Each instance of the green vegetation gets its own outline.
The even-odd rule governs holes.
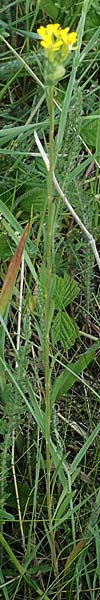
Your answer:
[[[100,305],[99,272],[100,268],[99,220],[100,140],[100,5],[99,0],[34,0],[3,0],[0,9],[0,218],[0,276],[1,284],[0,307],[0,598],[7,600],[39,600],[99,600],[100,594],[100,393],[99,387],[100,339],[99,311]],[[51,70],[46,86],[47,67],[45,63],[44,50],[39,41],[37,30],[41,26],[46,27],[48,23],[60,23],[61,28],[70,27],[70,31],[77,31],[77,48],[68,54],[63,75],[50,82]]]

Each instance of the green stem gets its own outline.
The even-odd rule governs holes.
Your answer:
[[[49,377],[49,321],[50,299],[51,276],[52,274],[52,244],[51,239],[52,241],[51,230],[51,210],[53,197],[52,195],[53,191],[52,178],[53,154],[53,88],[49,86],[49,104],[50,120],[49,143],[49,151],[50,169],[48,179],[48,211],[47,234],[47,284],[46,295],[45,314],[46,328],[45,351],[45,399],[46,421],[46,456],[47,478],[47,485],[46,483],[47,491],[47,499],[48,515],[49,525],[51,529],[51,525],[52,516],[51,505],[50,480],[50,400]]]
[[[47,234],[47,285],[46,292],[45,315],[46,332],[45,345],[45,402],[46,424],[46,468],[47,472],[46,481],[47,503],[49,527],[51,539],[52,555],[52,560],[55,576],[56,578],[58,575],[58,570],[56,554],[55,543],[55,538],[54,533],[52,527],[52,507],[50,486],[51,472],[50,442],[50,422],[51,418],[50,397],[50,386],[49,365],[49,361],[50,333],[50,295],[51,289],[52,267],[52,214],[53,192],[53,152],[54,130],[54,119],[53,96],[53,86],[50,86],[48,90],[49,104],[50,127],[49,134],[49,154],[50,168],[48,178],[48,211]]]

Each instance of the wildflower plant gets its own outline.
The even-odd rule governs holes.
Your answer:
[[[53,317],[51,303],[51,289],[52,285],[53,263],[52,256],[54,224],[55,216],[55,206],[53,202],[53,185],[54,151],[54,85],[64,76],[66,60],[69,53],[73,49],[77,39],[77,35],[76,32],[69,33],[69,26],[61,30],[59,23],[49,24],[45,27],[42,26],[36,30],[40,37],[40,43],[44,50],[45,68],[44,72],[46,87],[46,97],[49,114],[49,120],[50,124],[49,129],[49,171],[47,180],[48,200],[47,234],[46,239],[46,280],[45,303],[45,343],[44,358],[45,380],[45,425],[46,447],[46,482],[47,504],[49,529],[51,540],[51,551],[52,561],[55,577],[58,578],[58,564],[56,555],[55,534],[52,524],[52,505],[51,482],[51,459],[50,450],[51,428],[51,414],[50,379],[51,375],[50,360],[50,334],[51,322]],[[60,600],[59,589],[58,591],[58,597]]]
[[[37,199],[36,203],[36,228],[34,232],[35,243],[32,252],[33,262],[30,257],[32,241],[24,254],[28,268],[28,281],[26,298],[22,316],[22,297],[25,289],[24,260],[22,253],[30,227],[27,225],[11,263],[0,296],[1,329],[0,334],[0,363],[1,405],[0,430],[1,434],[0,515],[0,532],[1,552],[0,589],[4,590],[5,597],[14,600],[18,595],[20,585],[23,597],[34,595],[48,600],[52,596],[62,600],[64,593],[71,599],[75,596],[79,600],[80,590],[82,585],[80,579],[82,572],[82,583],[84,574],[90,590],[91,584],[86,553],[93,537],[97,547],[97,567],[94,572],[93,589],[96,589],[96,577],[98,581],[99,532],[97,522],[100,511],[100,494],[98,494],[88,527],[85,522],[84,538],[80,537],[84,524],[84,510],[81,523],[80,508],[86,503],[88,513],[89,500],[93,496],[86,494],[86,485],[85,478],[81,489],[85,496],[82,502],[79,487],[81,476],[80,466],[89,448],[100,431],[100,423],[92,430],[91,403],[92,388],[83,377],[83,373],[95,356],[96,351],[100,348],[99,340],[91,346],[92,335],[86,333],[90,347],[81,354],[81,334],[85,336],[85,331],[80,332],[80,339],[74,355],[64,355],[73,344],[78,335],[76,324],[65,309],[67,305],[71,306],[79,291],[78,285],[65,271],[68,258],[68,244],[66,257],[65,240],[58,239],[58,229],[56,244],[54,245],[55,224],[60,227],[58,217],[60,212],[59,203],[53,202],[53,187],[60,198],[90,244],[89,253],[93,250],[96,261],[100,269],[100,259],[92,236],[73,208],[73,179],[77,170],[77,164],[72,176],[70,172],[75,165],[76,157],[76,145],[79,134],[79,117],[81,110],[79,79],[76,83],[76,97],[74,92],[70,111],[70,102],[75,83],[77,69],[80,63],[80,52],[86,16],[90,0],[83,0],[82,11],[78,27],[78,47],[76,32],[70,32],[68,26],[62,29],[58,23],[48,25],[37,29],[38,35],[26,31],[28,44],[28,36],[40,42],[41,54],[44,59],[44,67],[45,87],[23,58],[10,44],[6,36],[0,35],[2,41],[18,61],[44,90],[49,114],[49,138],[47,155],[34,129],[34,137],[47,171],[47,199],[44,188],[42,199],[44,203],[37,235]],[[82,435],[84,440],[73,459],[68,445],[67,428],[73,425],[72,421],[66,418],[70,402],[71,387],[80,381],[83,386],[83,395],[76,403],[76,391],[71,393],[74,400],[75,415],[81,413],[81,404],[84,417],[84,395],[86,402],[86,417],[88,407],[90,434],[86,431],[75,422],[76,434]],[[72,68],[63,102],[56,140],[54,145],[54,96],[56,84],[64,77],[66,64],[70,54],[77,46]],[[21,260],[20,289],[15,288],[17,307],[19,299],[18,321],[16,349],[6,325],[11,294]],[[21,234],[21,227],[17,217],[13,216],[14,200],[14,193],[10,210],[4,201],[0,200],[0,209],[4,217],[2,226],[13,240],[17,241],[17,231]],[[15,518],[15,539],[19,540],[22,557],[22,565],[12,550],[11,528],[8,524],[9,545],[6,539],[6,521],[13,520],[16,507],[18,514],[18,526]],[[8,140],[16,134],[19,140],[19,163],[25,150],[20,147],[21,141],[20,134],[23,128],[12,128],[2,129],[3,139],[7,139],[7,157],[9,152]],[[16,315],[14,303],[9,322],[15,338]],[[8,475],[10,497],[8,508],[12,502],[13,514],[5,513],[7,502],[7,489]],[[66,181],[71,182],[72,196],[72,207],[64,192],[66,187],[70,196]],[[86,483],[95,495],[96,468],[94,481],[90,476]],[[29,169],[29,177],[32,172],[32,187],[37,172],[33,167],[33,160]],[[4,350],[5,334],[12,349],[7,344],[7,362],[4,358]],[[10,567],[3,555],[3,547],[12,563],[12,580]],[[56,163],[59,180],[61,175],[60,185],[53,170]],[[25,180],[28,189],[28,170],[25,165]],[[37,111],[44,100],[44,93],[36,107]],[[43,251],[38,253],[39,243],[41,236]],[[73,227],[72,235],[76,242],[77,230]],[[13,504],[12,476],[15,490],[15,498]],[[93,397],[100,398],[93,385]],[[90,43],[85,47],[82,53],[90,51]],[[26,124],[24,131],[29,133],[31,126]],[[32,275],[35,282],[35,288],[32,295]],[[20,168],[22,178],[17,180],[23,184],[23,169]],[[8,91],[10,82],[8,77],[6,87]],[[15,570],[19,572],[19,578],[15,577]],[[11,487],[9,480],[12,466]],[[59,349],[60,344],[63,348],[62,355]],[[34,16],[39,9],[39,1]],[[33,120],[34,108],[30,116]],[[93,36],[91,46],[95,45]],[[77,239],[77,248],[81,247]],[[35,324],[34,337],[32,328]],[[89,392],[89,402],[87,395],[87,388]],[[51,561],[48,559],[50,549]],[[76,494],[77,489],[79,493],[79,499]],[[23,325],[20,324],[23,315]],[[64,395],[63,404],[60,402]],[[97,447],[95,453],[97,460]],[[79,535],[77,544],[77,532]],[[78,476],[78,487],[76,481]],[[34,266],[36,262],[36,272]]]

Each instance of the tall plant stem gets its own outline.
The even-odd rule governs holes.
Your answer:
[[[51,503],[50,480],[51,463],[50,452],[50,421],[51,417],[50,402],[50,385],[49,362],[49,357],[50,335],[50,296],[51,288],[52,266],[52,214],[53,192],[53,150],[54,128],[54,119],[53,96],[53,86],[49,86],[48,90],[49,113],[50,119],[49,142],[49,154],[50,168],[48,176],[48,207],[47,230],[46,255],[47,265],[47,285],[46,290],[45,313],[45,371],[45,403],[46,425],[46,482],[47,502],[48,514],[49,528],[51,540],[52,554],[52,559],[55,576],[57,577],[58,573],[57,564],[54,533],[52,527],[52,508]]]
[[[53,196],[52,174],[53,170],[53,90],[50,86],[48,90],[49,104],[50,123],[49,138],[49,151],[50,169],[48,177],[48,209],[47,232],[46,252],[47,264],[47,286],[46,291],[45,314],[45,329],[46,333],[45,344],[45,400],[46,422],[46,457],[47,479],[46,483],[47,491],[47,500],[49,527],[51,528],[52,513],[51,508],[50,479],[50,393],[49,370],[49,322],[50,300],[51,274],[52,274],[52,253],[51,230],[51,212]]]

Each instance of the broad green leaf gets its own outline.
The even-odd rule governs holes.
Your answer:
[[[40,6],[43,11],[44,11],[47,16],[55,20],[57,19],[58,9],[58,4],[56,2],[52,2],[52,0],[40,0]]]
[[[65,273],[64,276],[64,278],[57,276],[56,275],[56,280],[55,299],[55,308],[62,309],[71,303],[79,293],[79,287],[77,283],[74,279],[69,276],[69,274]]]
[[[97,129],[98,125],[99,127],[99,122],[98,115],[95,115],[93,119],[93,115],[92,114],[90,119],[89,117],[85,118],[83,116],[82,120],[81,129],[81,135],[85,142],[89,147],[94,148],[96,147]]]
[[[77,379],[81,372],[85,369],[86,369],[89,364],[93,359],[95,355],[95,353],[100,347],[100,341],[98,341],[89,348],[85,353],[81,354],[79,359],[78,359],[76,363],[69,363],[58,377],[53,385],[51,397],[52,404],[54,404],[57,399],[62,397],[63,395],[67,393]]]
[[[74,345],[76,338],[78,335],[78,328],[77,326],[69,315],[65,312],[61,310],[60,310],[56,316],[53,323],[52,330],[52,342],[54,346],[57,342],[60,342],[61,345],[64,349],[68,349]]]
[[[32,188],[31,184],[29,189],[29,183],[26,183],[26,190],[24,194],[20,196],[20,206],[23,211],[24,209],[27,214],[27,212],[29,213],[31,209],[32,206],[33,208],[33,213],[38,214],[36,213],[41,213],[42,215],[44,208],[45,205],[46,207],[46,202],[47,188],[45,183],[43,183],[41,187],[36,187],[33,179],[33,186]],[[33,195],[33,190],[34,188],[34,193]]]

